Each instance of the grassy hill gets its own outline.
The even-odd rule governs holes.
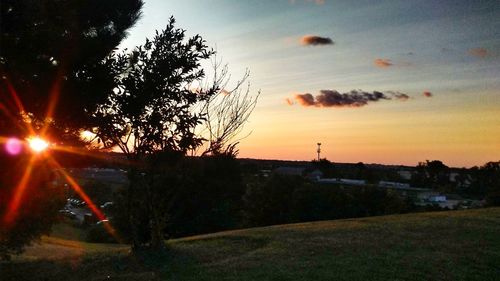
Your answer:
[[[168,241],[169,251],[168,257],[130,258],[127,246],[91,244],[54,237],[44,238],[41,244],[30,248],[25,254],[8,263],[0,263],[0,280],[206,280],[483,280],[500,280],[500,207],[476,210],[402,215],[294,224],[232,231]],[[67,239],[68,231],[60,230]]]

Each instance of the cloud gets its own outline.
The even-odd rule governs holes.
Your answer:
[[[295,95],[295,101],[296,99],[298,103],[303,106],[318,106],[318,105],[315,101],[314,97],[310,93],[307,93],[303,94],[299,94]]]
[[[300,43],[303,45],[309,46],[328,45],[333,45],[334,43],[331,38],[318,36],[312,35],[305,35],[307,36],[303,36],[300,40]]]
[[[468,52],[471,55],[480,58],[484,58],[488,56],[489,55],[489,51],[487,49],[483,48],[471,48],[473,49],[469,49]]]
[[[385,93],[377,91],[367,92],[360,90],[353,90],[347,93],[341,93],[336,90],[321,90],[319,94],[314,97],[311,93],[297,94],[294,98],[298,104],[308,108],[312,106],[317,107],[356,107],[354,108],[362,107],[368,104],[382,100],[390,100],[395,99],[405,101],[411,98],[406,94],[392,91],[388,91]],[[293,102],[288,104],[293,106]]]
[[[424,91],[423,94],[423,96],[429,98],[433,97],[433,94],[432,93],[428,91]]]
[[[411,98],[410,97],[410,96],[404,93],[399,92],[395,91],[387,91],[387,93],[393,97],[398,100],[405,101]]]
[[[384,59],[378,58],[377,60],[376,58],[374,62],[375,66],[376,66],[380,68],[386,68],[390,67],[394,65],[390,59]]]

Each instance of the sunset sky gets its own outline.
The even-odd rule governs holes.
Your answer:
[[[146,0],[143,16],[122,46],[130,49],[152,36],[155,30],[164,28],[171,14],[177,19],[177,27],[187,29],[189,35],[200,34],[228,65],[235,81],[242,75],[247,67],[251,72],[251,84],[254,94],[260,89],[262,93],[257,106],[245,129],[252,134],[240,142],[240,157],[298,160],[310,160],[315,158],[316,142],[322,142],[322,156],[334,162],[356,162],[416,165],[419,161],[438,159],[450,166],[472,166],[500,160],[500,4],[498,0],[487,1],[433,0],[406,1],[264,0]]]

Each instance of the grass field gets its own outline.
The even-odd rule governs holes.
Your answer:
[[[483,280],[500,280],[500,207],[476,210],[402,215],[306,223],[240,230],[173,240],[168,242],[169,256],[160,258],[149,257],[144,259],[131,257],[126,246],[114,245],[92,244],[69,240],[72,231],[61,226],[57,229],[58,237],[43,238],[42,243],[29,249],[26,253],[10,262],[0,264],[0,280],[200,280]]]

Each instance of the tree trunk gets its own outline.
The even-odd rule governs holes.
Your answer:
[[[153,179],[151,182],[146,183],[147,195],[148,202],[149,208],[149,212],[151,216],[151,224],[150,228],[151,234],[151,245],[152,249],[157,250],[163,250],[165,246],[164,242],[163,227],[161,220],[160,215],[158,211],[157,204],[155,204],[155,195],[153,191],[154,187]]]
[[[132,252],[137,252],[140,246],[140,243],[138,235],[137,224],[137,210],[134,208],[133,199],[135,197],[135,193],[136,189],[135,186],[137,183],[137,175],[136,171],[131,171],[131,177],[128,179],[130,180],[129,187],[127,193],[127,207],[128,211],[129,223],[131,228],[132,244],[131,248]]]

